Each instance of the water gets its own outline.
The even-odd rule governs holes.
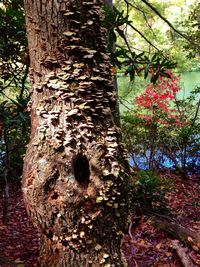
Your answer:
[[[164,168],[175,170],[177,166],[180,169],[183,167],[181,163],[181,157],[180,153],[177,152],[176,161],[177,165],[176,167],[173,161],[168,157],[165,155],[161,155],[163,154],[159,151],[158,150],[154,156],[154,162],[157,162],[155,168],[163,169]],[[149,163],[148,158],[149,160],[150,151],[148,150],[144,156],[140,155],[135,155],[137,154],[131,155],[129,157],[129,162],[131,167],[139,167],[139,169],[144,170],[148,170],[149,168]],[[186,159],[186,167],[189,173],[191,172],[200,173],[200,167],[199,169],[200,163],[200,156],[187,156]],[[198,151],[198,155],[200,155],[200,151]],[[162,158],[162,160],[159,159]]]
[[[200,86],[200,72],[185,72],[180,74],[181,80],[181,85],[182,89],[179,93],[178,95],[180,99],[181,98],[188,97],[190,93],[196,86]]]

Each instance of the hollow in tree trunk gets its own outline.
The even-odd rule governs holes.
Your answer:
[[[117,98],[112,79],[110,60],[106,47],[106,31],[102,26],[102,2],[98,0],[85,1],[71,0],[25,0],[26,19],[30,59],[30,76],[32,80],[31,117],[31,136],[24,162],[23,181],[23,191],[27,209],[34,223],[41,233],[42,244],[40,254],[41,266],[49,267],[58,266],[76,267],[99,266],[123,266],[120,254],[120,245],[121,235],[126,223],[127,213],[127,179],[128,165],[123,149],[120,130],[117,125],[118,119],[115,110]]]

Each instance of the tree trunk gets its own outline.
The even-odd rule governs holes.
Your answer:
[[[159,229],[163,231],[174,238],[175,238],[183,242],[187,243],[192,246],[194,245],[198,247],[196,248],[200,248],[200,234],[193,231],[182,226],[178,224],[173,222],[170,223],[165,220],[160,220],[155,217],[152,217],[151,220],[152,220],[152,224],[159,228]]]
[[[112,79],[110,60],[106,47],[106,31],[101,25],[103,17],[101,0],[82,1],[74,0],[25,0],[26,19],[30,58],[30,73],[33,88],[31,108],[31,137],[25,158],[23,177],[23,189],[26,206],[29,213],[42,235],[42,242],[40,255],[41,265],[46,267],[61,266],[75,267],[80,266],[123,266],[120,254],[120,243],[122,231],[124,230],[127,216],[127,191],[128,163],[122,146],[120,129],[115,125],[118,120],[115,110],[117,98]]]
[[[183,266],[186,267],[194,267],[197,265],[194,265],[188,254],[189,254],[188,252],[188,248],[182,247],[179,241],[177,240],[173,240],[172,243],[172,248],[176,250],[177,254],[179,257]]]

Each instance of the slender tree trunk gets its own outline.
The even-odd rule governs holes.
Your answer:
[[[104,3],[108,5],[112,8],[113,6],[113,1],[111,0],[104,0]]]
[[[117,123],[117,126],[121,127],[120,118],[119,103],[117,100],[116,103],[115,111],[118,119],[116,123]],[[115,90],[118,96],[118,90],[117,77],[116,73],[113,73],[113,83]],[[112,10],[114,6],[113,5],[113,1],[111,0],[104,0],[104,5],[108,5]],[[112,52],[113,54],[116,50],[116,44],[114,40],[113,39],[112,44],[109,44],[111,47]],[[113,66],[113,71],[116,67],[117,66]],[[106,42],[110,42],[112,40],[109,40]]]
[[[31,137],[25,159],[23,175],[23,189],[26,206],[29,213],[42,235],[42,243],[40,255],[41,265],[46,267],[61,266],[73,267],[102,266],[123,266],[120,254],[120,242],[127,218],[127,189],[128,165],[123,149],[120,130],[116,125],[118,118],[115,111],[117,98],[112,79],[110,59],[106,49],[106,31],[101,25],[103,17],[101,0],[82,1],[74,0],[25,0],[26,19],[30,56],[31,77],[33,85],[31,112]]]
[[[5,128],[3,131],[3,138],[5,145],[5,153],[4,162],[3,179],[3,224],[7,224],[8,222],[8,217],[9,199],[9,186],[8,181],[10,173],[10,153],[8,137],[7,131]]]

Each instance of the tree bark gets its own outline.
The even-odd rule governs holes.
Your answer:
[[[179,257],[183,266],[186,267],[194,267],[197,265],[194,265],[188,254],[188,248],[183,248],[178,240],[173,240],[172,243],[172,248],[176,250],[177,254]]]
[[[118,118],[115,111],[117,98],[112,79],[110,60],[106,47],[106,31],[101,25],[103,17],[101,0],[82,1],[74,0],[25,0],[26,21],[30,56],[30,75],[32,82],[31,123],[31,136],[25,158],[22,183],[26,207],[34,223],[41,233],[41,248],[40,255],[41,267],[66,266],[71,267],[80,266],[122,266],[123,264],[120,254],[120,243],[122,232],[125,227],[127,215],[127,192],[128,164],[121,140],[121,132],[117,124]]]
[[[159,228],[161,230],[173,237],[183,242],[187,243],[192,246],[195,245],[199,248],[200,248],[200,235],[197,233],[178,224],[173,222],[170,223],[165,220],[160,220],[155,217],[152,217],[151,220],[152,220],[152,224]]]

